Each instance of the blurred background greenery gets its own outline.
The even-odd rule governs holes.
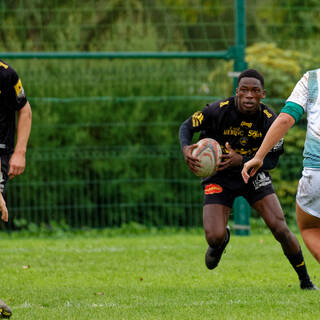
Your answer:
[[[50,227],[53,223],[76,228],[91,227],[110,227],[132,222],[153,226],[202,226],[202,193],[199,180],[190,173],[179,150],[178,131],[180,124],[195,111],[201,109],[209,102],[232,95],[233,81],[229,74],[233,71],[233,60],[188,58],[180,59],[61,59],[57,56],[49,59],[28,59],[8,58],[4,60],[18,71],[33,109],[33,127],[29,146],[27,167],[25,173],[8,184],[7,201],[12,218],[8,229]],[[235,1],[231,0],[77,0],[31,0],[0,0],[0,56],[11,52],[84,52],[213,52],[225,50],[235,45]],[[318,49],[320,5],[317,0],[257,0],[246,2],[246,19],[247,33],[246,60],[250,68],[256,68],[264,74],[267,94],[265,103],[278,112],[297,81],[305,71],[319,67]],[[289,222],[294,222],[296,186],[300,176],[305,130],[304,118],[286,137],[286,152],[272,174],[277,191]],[[258,218],[253,211],[252,218]]]

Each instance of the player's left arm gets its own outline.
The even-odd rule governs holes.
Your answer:
[[[10,168],[8,174],[9,178],[11,179],[23,173],[24,169],[25,169],[26,161],[25,157],[27,149],[27,145],[31,131],[32,115],[31,107],[28,101],[21,109],[17,111],[18,115],[17,126],[17,138],[15,147],[13,153],[9,162]]]

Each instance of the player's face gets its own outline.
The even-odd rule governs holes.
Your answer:
[[[236,90],[236,96],[238,108],[240,112],[245,113],[252,114],[256,112],[259,108],[260,100],[265,97],[265,92],[259,80],[254,78],[243,77],[240,81]]]

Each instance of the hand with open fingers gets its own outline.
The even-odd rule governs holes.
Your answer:
[[[1,219],[6,222],[8,222],[8,212],[5,200],[4,199],[1,192],[0,193],[0,210],[2,214]]]
[[[10,168],[8,174],[9,178],[12,179],[16,176],[17,176],[23,173],[25,168],[25,157],[23,154],[14,152],[11,157],[10,161],[9,162]]]
[[[263,164],[263,161],[258,159],[254,157],[254,158],[245,163],[244,165],[241,173],[244,181],[246,183],[248,183],[249,178],[255,175],[256,173],[260,168]]]
[[[225,146],[228,153],[224,154],[222,154],[220,164],[217,170],[217,171],[221,171],[227,168],[232,167],[236,167],[241,165],[242,161],[242,156],[234,151],[229,143],[230,142],[226,142]]]
[[[193,157],[192,154],[193,150],[197,147],[197,144],[194,144],[186,146],[183,148],[183,152],[184,158],[190,170],[194,173],[196,173],[198,168],[199,168],[202,166],[200,162],[197,158]]]

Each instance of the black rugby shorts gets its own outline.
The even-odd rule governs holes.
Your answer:
[[[271,175],[266,171],[259,171],[254,177],[250,178],[248,184],[245,184],[243,180],[240,172],[225,172],[221,171],[210,177],[203,180],[202,183],[204,194],[204,204],[220,204],[232,208],[234,199],[239,196],[243,196],[248,202],[252,206],[256,201],[260,200],[266,196],[275,193],[272,183]]]
[[[1,164],[0,162],[1,167],[0,174],[0,191],[3,193],[5,189],[5,186],[8,180],[9,162],[11,155],[12,154],[2,154],[1,156],[0,154],[0,158]]]

